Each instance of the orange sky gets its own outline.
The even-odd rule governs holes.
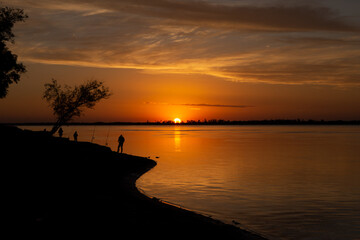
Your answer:
[[[110,98],[102,101],[75,121],[148,121],[171,120],[177,117],[183,120],[213,119],[246,120],[276,119],[280,118],[301,119],[349,120],[360,119],[360,25],[359,2],[350,0],[307,1],[300,5],[293,1],[224,1],[158,0],[154,1],[72,0],[59,2],[54,0],[10,0],[3,4],[23,8],[29,17],[25,23],[17,23],[15,30],[15,44],[11,48],[28,69],[19,83],[11,86],[7,98],[0,100],[0,122],[30,122],[54,120],[51,110],[41,97],[44,90],[44,84],[54,78],[63,84],[79,84],[89,79],[97,79],[105,82],[113,94]]]

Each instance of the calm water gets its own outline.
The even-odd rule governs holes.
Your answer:
[[[108,146],[115,150],[117,146],[117,137],[122,133],[125,137],[124,152],[152,158],[158,162],[157,166],[138,180],[137,186],[147,194],[229,223],[234,220],[240,223],[238,226],[257,232],[271,239],[360,239],[360,126],[109,126],[70,126],[63,128],[65,136],[72,136],[75,129],[79,132],[79,141],[91,141],[94,135],[93,142]],[[45,126],[39,127],[21,127],[41,131]]]

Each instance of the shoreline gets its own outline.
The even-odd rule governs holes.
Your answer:
[[[310,119],[306,120],[302,119],[266,119],[264,120],[210,120],[206,122],[196,121],[192,120],[187,122],[175,123],[171,121],[159,122],[72,122],[65,124],[68,126],[138,126],[136,125],[145,126],[210,126],[360,126],[360,120],[314,120]],[[7,123],[3,122],[2,125],[25,126],[52,126],[55,124],[52,122],[27,122]]]
[[[242,239],[266,239],[255,234],[189,210],[168,204],[154,197],[147,196],[136,187],[136,180],[156,166],[156,162],[150,159],[124,154],[117,154],[107,147],[87,142],[74,142],[67,139],[49,136],[46,132],[34,132],[13,127],[0,125],[2,156],[9,156],[4,158],[6,174],[5,191],[7,211],[3,218],[9,225],[17,230],[13,234],[48,238],[62,236],[103,236],[138,236],[142,237],[161,236],[238,237]]]

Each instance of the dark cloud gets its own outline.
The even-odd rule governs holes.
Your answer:
[[[229,108],[245,108],[252,107],[254,106],[240,105],[235,105],[213,104],[208,104],[205,103],[201,104],[170,104],[173,105],[187,106],[194,107],[212,107]]]
[[[313,45],[317,47],[322,46],[320,47],[324,47],[324,45],[341,46],[356,46],[360,45],[360,40],[357,36],[357,38],[351,38],[347,39],[342,37],[343,38],[338,38],[318,37],[296,37],[298,38],[292,37],[285,37],[281,39],[278,40],[284,43],[296,44],[309,45]]]
[[[322,31],[359,32],[360,27],[348,21],[349,16],[343,16],[336,11],[329,7],[317,4],[318,1],[303,1],[301,5],[292,1],[286,1],[285,4],[281,4],[276,1],[266,1],[267,4],[258,5],[253,4],[225,4],[220,1],[216,3],[210,3],[206,1],[184,0],[120,0],[104,0],[100,1],[96,0],[70,0],[61,2],[53,0],[24,0],[18,5],[42,7],[49,9],[58,9],[70,11],[79,11],[85,13],[84,15],[100,14],[106,12],[113,12],[130,13],[142,17],[160,18],[173,24],[186,24],[199,26],[200,25],[218,28],[257,31]],[[13,0],[17,2],[20,0]]]
[[[176,21],[177,22],[185,22],[188,24],[212,26],[223,28],[232,28],[245,30],[266,31],[352,31],[359,32],[359,26],[355,26],[350,23],[345,21],[345,17],[339,16],[331,9],[326,7],[310,6],[311,5],[301,6],[278,5],[272,6],[268,5],[264,6],[253,6],[249,5],[239,6],[237,5],[233,6],[218,4],[213,4],[203,1],[151,0],[139,0],[135,1],[129,0],[118,1],[110,0],[97,1],[93,0],[82,0],[80,1],[74,1],[95,5],[99,7],[111,10],[131,12],[130,13]]]
[[[149,102],[145,102],[145,104],[149,104],[164,105],[184,106],[195,107],[210,107],[227,108],[246,108],[253,107],[255,106],[243,105],[238,105],[220,104],[212,104],[202,103],[198,104],[184,103],[163,103]]]

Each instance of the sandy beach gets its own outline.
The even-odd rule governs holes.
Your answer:
[[[87,142],[75,142],[68,139],[49,136],[46,132],[35,132],[23,130],[15,127],[0,126],[1,140],[1,158],[5,179],[3,195],[5,199],[4,212],[2,219],[14,238],[22,236],[52,239],[59,237],[66,238],[81,237],[81,238],[98,236],[102,239],[132,237],[160,237],[164,238],[181,237],[213,237],[245,239],[265,239],[257,235],[199,214],[164,203],[155,198],[151,198],[139,192],[135,185],[136,180],[143,174],[156,166],[156,162],[151,159],[113,152],[110,148]]]

